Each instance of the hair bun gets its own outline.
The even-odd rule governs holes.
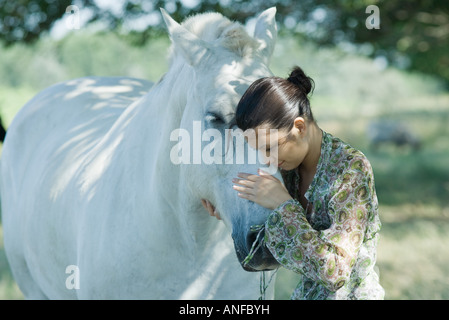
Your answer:
[[[300,88],[302,92],[306,95],[307,95],[313,90],[314,86],[314,82],[311,78],[307,76],[301,68],[297,66],[295,66],[291,72],[287,80],[295,85]]]

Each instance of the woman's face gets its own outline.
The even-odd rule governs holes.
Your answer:
[[[264,157],[267,165],[273,164],[284,170],[292,170],[298,167],[303,161],[308,152],[309,148],[308,140],[303,127],[298,128],[297,126],[293,125],[291,130],[271,130],[265,127],[260,127],[256,128],[257,141],[248,140],[250,146],[260,151],[260,152]]]

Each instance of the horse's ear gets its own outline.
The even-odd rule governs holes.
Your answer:
[[[255,28],[254,34],[254,38],[258,40],[260,44],[259,50],[266,64],[268,64],[274,50],[275,45],[277,37],[277,27],[275,19],[276,11],[276,6],[268,9],[263,12],[258,16]]]
[[[200,62],[202,57],[206,54],[208,50],[208,46],[206,42],[200,39],[194,34],[189,31],[178,23],[162,8],[160,8],[161,12],[169,33],[171,40],[175,46],[181,53],[186,60],[188,64],[192,66],[196,66]]]

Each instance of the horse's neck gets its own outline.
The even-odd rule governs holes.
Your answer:
[[[179,128],[189,92],[194,78],[192,67],[176,65],[144,96],[140,100],[120,122],[127,123],[123,137],[123,141],[117,153],[126,158],[120,165],[125,167],[115,169],[118,171],[123,170],[127,172],[138,172],[142,175],[137,177],[137,181],[129,181],[129,183],[140,184],[141,192],[146,193],[147,198],[151,198],[151,207],[155,212],[151,219],[156,219],[161,224],[165,223],[177,229],[191,230],[195,219],[191,219],[198,211],[197,201],[191,197],[185,197],[182,187],[183,183],[180,179],[180,166],[172,163],[170,157],[170,152],[175,143],[169,139],[172,131]],[[134,179],[128,175],[127,179]],[[205,215],[205,219],[211,218]]]
[[[194,194],[189,194],[188,188],[184,188],[190,183],[187,181],[183,181],[180,175],[181,166],[173,164],[170,159],[170,152],[176,142],[170,141],[170,135],[173,130],[180,128],[182,117],[184,113],[187,100],[187,94],[191,92],[194,78],[193,69],[181,62],[173,67],[155,87],[149,97],[153,102],[151,107],[162,108],[161,117],[158,121],[159,125],[163,123],[161,132],[159,148],[150,155],[159,157],[159,170],[152,172],[152,177],[155,187],[160,186],[164,186],[167,193],[163,197],[162,201],[164,206],[168,206],[175,212],[179,213],[176,223],[182,230],[184,234],[189,240],[188,242],[189,246],[194,245],[198,251],[202,251],[203,247],[208,243],[212,246],[213,239],[208,239],[211,230],[215,230],[223,236],[219,237],[215,234],[215,240],[222,237],[227,233],[223,229],[223,224],[212,218],[205,211],[203,216],[201,216],[202,209],[200,199],[196,199]],[[165,167],[167,170],[160,170]]]
[[[179,127],[180,123],[187,99],[187,94],[191,89],[193,74],[193,69],[181,63],[175,63],[174,65],[148,93],[142,98],[144,102],[139,105],[138,117],[146,118],[157,122],[159,128],[170,132]]]

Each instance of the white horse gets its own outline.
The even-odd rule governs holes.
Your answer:
[[[193,16],[180,25],[162,11],[172,42],[171,63],[168,71],[156,85],[139,79],[88,77],[57,84],[39,93],[20,110],[9,128],[3,150],[1,168],[1,199],[5,250],[15,279],[26,298],[35,299],[207,299],[253,299],[259,297],[259,273],[247,271],[272,270],[279,265],[265,249],[259,249],[244,271],[241,264],[256,237],[251,225],[264,224],[269,211],[249,201],[238,198],[231,181],[240,172],[256,172],[258,164],[175,164],[170,157],[175,142],[170,138],[175,129],[183,128],[192,134],[192,121],[201,121],[202,129],[215,128],[222,133],[232,125],[236,106],[242,94],[253,80],[272,74],[267,65],[274,47],[276,35],[275,8],[271,8],[259,15],[253,36],[248,35],[243,26],[214,12]],[[224,223],[208,216],[201,204],[201,199],[208,199],[221,213]],[[267,295],[273,297],[273,289]]]

